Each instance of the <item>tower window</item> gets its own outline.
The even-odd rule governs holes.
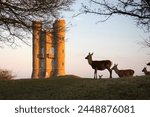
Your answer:
[[[54,60],[51,61],[52,70],[54,70]]]
[[[54,49],[53,46],[50,50],[50,54],[54,54]]]
[[[64,41],[64,37],[63,37],[60,39]]]
[[[41,50],[41,52],[43,55],[45,50],[44,49],[44,46]]]
[[[64,49],[63,48],[62,53],[64,53]]]
[[[43,60],[41,60],[41,65],[40,66],[41,68],[45,68],[45,61]]]
[[[64,62],[63,61],[62,66],[64,66]]]

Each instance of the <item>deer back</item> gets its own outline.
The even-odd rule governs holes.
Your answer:
[[[119,77],[120,77],[133,76],[134,72],[135,71],[131,69],[128,69],[124,70],[119,70],[119,74],[118,72]]]
[[[112,64],[113,63],[109,60],[104,60],[100,61],[92,61],[92,68],[94,69],[103,70],[107,68],[110,68]]]

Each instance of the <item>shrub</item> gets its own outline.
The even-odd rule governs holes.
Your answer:
[[[9,80],[15,77],[16,76],[12,75],[12,73],[10,70],[4,69],[0,69],[0,79],[5,80]]]

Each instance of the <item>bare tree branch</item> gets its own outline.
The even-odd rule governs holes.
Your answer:
[[[29,35],[32,31],[32,21],[37,20],[39,20],[43,22],[44,26],[44,28],[51,28],[53,21],[61,16],[61,12],[63,11],[70,10],[70,6],[72,5],[75,0],[0,0],[0,45],[1,47],[5,45],[17,45],[21,42],[25,43],[25,44],[29,45],[31,43],[29,43],[31,38]]]
[[[83,14],[83,13],[88,14],[93,14],[101,16],[101,20],[100,18],[99,21],[99,22],[103,22],[108,20],[108,19],[114,15],[121,15],[133,17],[135,21],[136,21],[138,26],[142,27],[145,31],[149,33],[150,31],[150,1],[148,0],[115,0],[111,1],[107,0],[89,0],[88,3],[90,4],[82,4],[82,7],[80,12]],[[150,40],[148,39],[144,41],[145,45],[146,46],[150,47]],[[103,16],[104,19],[102,19]]]

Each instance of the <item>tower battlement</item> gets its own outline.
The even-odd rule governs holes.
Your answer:
[[[48,30],[42,30],[42,22],[36,21],[33,22],[33,67],[32,76],[30,76],[34,79],[44,78],[48,78],[52,76],[60,76],[65,75],[65,20],[61,20],[56,20],[54,24],[53,25],[53,29],[52,31]]]

